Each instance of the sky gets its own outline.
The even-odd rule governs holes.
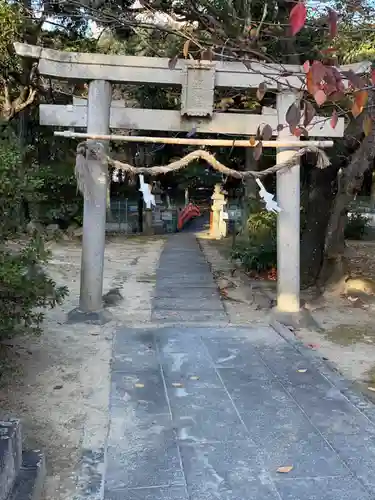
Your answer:
[[[177,21],[165,14],[161,13],[157,13],[154,19],[150,19],[150,16],[147,16],[141,12],[136,16],[141,20],[149,22],[155,21],[153,22],[164,24],[171,24],[175,27],[179,27],[184,24]],[[94,37],[98,36],[102,30],[95,21],[89,21],[89,30],[88,35]],[[58,18],[51,17],[44,23],[43,28],[50,31],[54,31],[56,28],[56,22],[58,25]],[[37,18],[41,18],[43,11],[43,4],[37,0],[32,3],[32,4],[36,19]],[[144,9],[139,0],[135,0],[131,8],[135,11]],[[84,10],[82,7],[82,12]]]
[[[139,11],[138,16],[139,20],[144,20],[148,22],[153,22],[164,25],[168,24],[175,28],[181,27],[184,23],[177,21],[166,14],[159,13],[152,19],[144,13],[140,12],[143,8],[140,0],[135,0],[131,8],[135,11]],[[307,5],[309,10],[317,13],[324,11],[329,7],[332,7],[334,4],[333,0],[307,0]],[[102,30],[94,21],[89,21],[89,29],[87,34],[94,37],[98,36]],[[53,31],[57,27],[52,22],[58,22],[58,19],[50,18],[51,24],[47,20],[44,26],[45,29]],[[38,17],[42,15],[41,4],[38,0],[34,0],[33,6]],[[368,5],[375,7],[375,0],[368,0]],[[359,0],[352,0],[353,2],[357,2]]]

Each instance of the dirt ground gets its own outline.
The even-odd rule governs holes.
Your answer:
[[[57,283],[67,285],[70,293],[62,306],[47,312],[44,324],[44,332],[41,337],[22,337],[1,348],[13,371],[0,379],[0,418],[6,419],[12,417],[20,418],[22,422],[25,446],[30,449],[41,449],[46,453],[47,467],[47,477],[45,485],[45,500],[72,500],[75,488],[75,474],[82,448],[96,449],[104,442],[108,417],[107,412],[112,336],[117,324],[129,324],[150,321],[152,291],[155,284],[155,270],[164,242],[162,237],[119,237],[110,239],[106,246],[104,292],[114,287],[119,287],[125,300],[116,308],[110,309],[115,319],[105,326],[69,325],[65,324],[67,312],[77,306],[79,296],[81,243],[55,243],[50,246],[54,256],[49,265],[50,274]]]
[[[342,374],[354,382],[373,400],[375,395],[375,300],[365,304],[351,297],[345,298],[334,296],[327,296],[323,299],[307,302],[307,307],[319,328],[300,328],[294,334],[307,346],[320,352],[322,356],[333,362]],[[255,323],[268,322],[276,294],[275,283],[262,284],[246,279],[241,279],[236,271],[233,277],[230,272],[234,266],[228,259],[231,243],[230,238],[222,241],[213,241],[203,234],[198,236],[202,248],[216,273],[219,285],[223,288],[224,295],[227,295],[226,306],[232,321]],[[369,241],[348,242],[350,266],[353,276],[362,276],[375,281],[375,242]],[[262,287],[266,289],[266,294],[261,292]]]
[[[50,246],[54,256],[49,265],[51,275],[57,283],[67,285],[71,293],[62,306],[47,312],[42,337],[22,337],[5,346],[0,344],[0,354],[8,360],[13,370],[0,379],[0,418],[18,417],[22,420],[25,444],[27,448],[42,449],[47,453],[47,476],[44,500],[72,500],[75,487],[75,475],[82,447],[94,449],[104,443],[107,426],[107,412],[112,336],[118,324],[137,324],[150,321],[152,292],[155,285],[155,271],[165,238],[126,237],[109,239],[106,249],[104,292],[114,287],[120,288],[125,301],[112,310],[115,319],[105,326],[65,325],[66,313],[78,305],[81,243],[55,243]],[[336,364],[342,373],[361,384],[361,388],[374,398],[375,388],[375,310],[372,305],[365,308],[358,307],[346,299],[329,298],[308,305],[320,329],[301,329],[295,332],[296,336]],[[228,259],[228,242],[214,242],[200,235],[199,241],[221,289],[226,309],[233,324],[268,325],[272,301],[260,289],[239,278],[238,274],[230,275],[233,265]],[[351,264],[355,275],[362,275],[375,280],[375,242],[351,242]]]

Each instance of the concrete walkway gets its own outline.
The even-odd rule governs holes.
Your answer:
[[[110,426],[106,459],[104,500],[375,500],[375,408],[357,396],[344,392],[341,379],[326,367],[298,350],[270,327],[230,326],[210,272],[193,235],[178,235],[170,238],[160,260],[154,301],[153,324],[148,328],[121,328],[116,335],[113,354]]]

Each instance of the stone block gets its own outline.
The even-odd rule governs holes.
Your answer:
[[[8,500],[38,500],[42,497],[43,485],[46,473],[44,455],[39,451],[29,451],[22,454],[22,464],[11,492],[9,496]]]
[[[15,482],[18,473],[21,467],[22,459],[22,444],[21,427],[20,422],[16,420],[4,421],[0,422],[0,500],[6,500]]]

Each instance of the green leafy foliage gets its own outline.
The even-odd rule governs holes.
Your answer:
[[[239,260],[247,271],[264,272],[276,267],[277,261],[277,254],[276,231],[277,219],[275,214],[264,211],[260,211],[249,216],[247,223],[247,233],[246,238],[240,238],[233,249],[230,257],[234,260]]]
[[[256,213],[251,214],[248,219],[248,227],[249,237],[254,240],[255,243],[264,241],[268,239],[276,240],[277,215],[272,212],[263,210]]]
[[[53,223],[57,223],[64,229],[74,222],[81,225],[83,209],[83,198],[77,189],[77,185],[72,162],[64,161],[66,162],[54,162],[53,165],[40,165],[35,175],[42,183],[39,187],[37,192],[41,195],[33,212],[37,212],[37,219],[42,223],[46,225]]]
[[[364,214],[358,213],[354,213],[349,215],[345,229],[345,238],[353,240],[361,240],[365,237],[368,232],[370,228],[370,223],[368,217]]]
[[[0,0],[0,67],[2,71],[2,75],[5,75],[8,70],[14,68],[15,58],[12,58],[8,49],[9,47],[9,43],[18,40],[22,31],[22,18],[20,6],[17,2],[9,2],[5,0]]]
[[[21,222],[21,210],[24,200],[32,202],[42,181],[28,172],[23,172],[22,165],[22,155],[15,138],[0,138],[0,235],[1,239],[0,254],[0,338],[9,337],[25,330],[39,332],[43,316],[42,308],[53,307],[62,300],[68,291],[66,287],[57,287],[55,283],[46,273],[41,266],[48,261],[49,253],[45,250],[41,236],[36,233],[29,239],[25,239],[20,232]]]
[[[55,283],[40,266],[48,261],[49,254],[44,248],[43,242],[40,236],[36,234],[19,251],[0,249],[0,314],[2,319],[0,325],[0,338],[6,338],[25,331],[32,331],[39,334],[44,315],[40,308],[53,307],[61,302],[68,292],[67,287],[57,287]]]
[[[3,242],[16,234],[19,230],[22,205],[24,201],[30,202],[39,199],[36,192],[42,185],[43,181],[37,178],[28,171],[24,172],[22,159],[25,152],[22,152],[16,140],[8,128],[0,139],[0,237]]]

